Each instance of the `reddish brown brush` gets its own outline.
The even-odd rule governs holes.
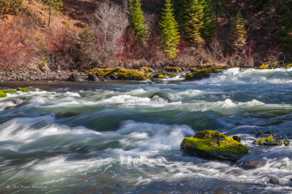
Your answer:
[[[0,66],[1,70],[11,69],[15,69],[20,67],[29,63],[33,60],[34,56],[34,50],[30,40],[31,33],[28,29],[23,27],[22,21],[20,19],[13,22],[9,22],[5,20],[0,23]]]

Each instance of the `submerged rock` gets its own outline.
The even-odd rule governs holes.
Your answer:
[[[192,155],[197,155],[204,158],[213,159],[236,161],[240,159],[243,156],[248,153],[248,149],[246,146],[235,140],[233,138],[219,132],[211,130],[203,130],[205,131],[198,132],[195,136],[191,137],[185,137],[181,145],[181,149],[185,152]]]
[[[54,115],[58,118],[67,118],[74,117],[80,115],[80,113],[72,112],[59,112],[61,113],[57,113]]]
[[[269,181],[268,181],[270,184],[279,185],[280,183],[279,179],[277,177],[273,176],[271,176],[270,178],[269,176]]]
[[[247,170],[259,168],[264,166],[265,164],[266,166],[267,161],[262,159],[254,159],[250,160],[240,161],[241,162],[237,165],[240,167]]]

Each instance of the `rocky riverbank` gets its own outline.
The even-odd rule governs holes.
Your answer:
[[[216,73],[220,72],[225,69],[221,67],[210,67],[188,68],[183,68],[175,66],[166,66],[158,68],[145,67],[137,68],[126,68],[120,67],[106,68],[108,67],[100,68],[95,68],[84,71],[71,71],[67,70],[53,71],[27,70],[23,71],[10,71],[0,72],[0,80],[3,81],[70,81],[74,82],[87,81],[97,81],[120,80],[130,80],[139,81],[152,80],[152,81],[173,79],[174,80],[178,79],[183,80],[192,80],[205,78],[209,77],[212,73]]]

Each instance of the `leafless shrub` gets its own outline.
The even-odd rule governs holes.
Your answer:
[[[117,62],[115,58],[117,54],[121,52],[121,49],[123,49],[123,45],[120,44],[124,34],[129,24],[127,13],[118,5],[107,0],[100,3],[94,15],[93,22],[88,30],[82,32],[84,33],[79,35],[82,49],[87,56],[90,60],[100,64],[109,64],[115,62]]]

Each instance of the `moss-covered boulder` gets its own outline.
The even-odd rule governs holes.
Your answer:
[[[28,87],[21,87],[17,89],[1,89],[0,92],[0,98],[8,97],[6,96],[9,94],[16,94],[18,91],[23,92],[28,92],[30,91]]]
[[[259,68],[259,69],[263,70],[270,69],[271,68],[269,64],[264,63],[260,65]]]
[[[165,73],[159,72],[161,73],[157,73],[152,76],[152,80],[161,80],[169,78],[172,78],[176,76],[176,74],[172,73]]]
[[[288,139],[284,139],[276,136],[276,135],[271,134],[269,135],[265,135],[261,137],[260,137],[254,142],[258,145],[271,146],[280,146],[284,144],[286,146],[288,146],[290,143]]]
[[[94,68],[88,71],[89,76],[90,75],[94,75],[100,78],[104,78],[108,75],[112,73],[115,69],[113,68]]]
[[[192,68],[190,72],[186,74],[185,79],[188,80],[197,80],[210,77],[211,74],[216,73],[222,72],[225,69],[212,67],[207,67],[205,68],[193,69]]]
[[[164,68],[163,66],[163,71],[170,73],[179,73],[183,72],[183,69],[181,67],[177,66],[165,66]]]
[[[88,74],[97,76],[98,78],[114,80],[146,80],[150,78],[150,73],[146,71],[142,70],[135,69],[119,68],[94,68],[89,71]]]
[[[21,92],[26,93],[30,91],[29,87],[19,87],[17,90]]]
[[[0,98],[3,98],[7,96],[7,92],[6,94],[3,90],[0,90]]]
[[[248,149],[246,146],[235,140],[233,138],[219,132],[211,130],[206,130],[198,132],[194,137],[185,137],[181,145],[181,149],[186,153],[199,156],[205,158],[210,159],[214,159],[234,161],[238,160],[243,156],[248,153]]]
[[[285,67],[288,69],[292,68],[292,63],[288,63],[290,64],[286,64]]]

